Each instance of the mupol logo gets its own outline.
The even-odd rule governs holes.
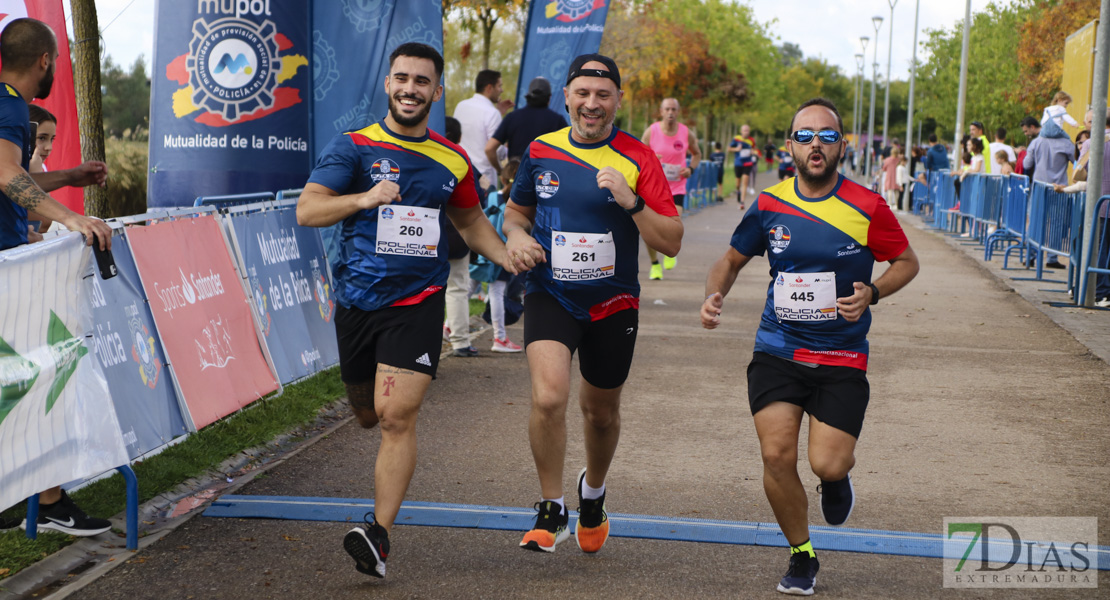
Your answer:
[[[228,54],[225,54],[221,57],[212,73],[218,74],[222,73],[226,70],[234,74],[238,73],[241,70],[248,75],[252,73],[253,69],[250,62],[244,54],[240,53],[233,58]]]
[[[548,2],[545,8],[545,15],[548,19],[554,18],[562,22],[572,22],[585,18],[595,10],[605,7],[605,0],[555,0]]]
[[[282,83],[294,77],[301,68],[309,66],[305,55],[289,53],[293,46],[290,38],[277,31],[276,24],[267,18],[271,16],[270,0],[197,0],[197,19],[192,22],[192,36],[187,51],[170,62],[165,71],[167,78],[182,86],[172,96],[172,107],[175,116],[179,118],[201,111],[193,120],[215,128],[260,118],[302,102],[298,87],[281,87]],[[256,150],[266,146],[252,145]]]
[[[565,246],[566,243],[566,239],[562,234],[558,234],[554,239],[556,245],[559,246]]]

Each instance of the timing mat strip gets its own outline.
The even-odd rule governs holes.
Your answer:
[[[609,513],[610,535],[615,537],[778,547],[788,546],[777,524]],[[226,495],[215,500],[203,514],[207,517],[230,518],[254,518],[361,523],[365,514],[374,508],[373,500],[337,498]],[[967,544],[949,544],[951,556],[945,557],[944,537],[940,534],[817,526],[810,526],[811,540],[815,549],[932,558],[961,558]],[[533,509],[406,501],[402,505],[395,524],[515,531],[527,531],[533,524],[536,513]],[[1007,562],[1012,546],[1009,540],[999,540],[989,551],[993,562]],[[1097,569],[1110,571],[1110,547],[1096,546],[1089,551],[1097,555]],[[1050,544],[1034,544],[1032,560],[1039,565],[1048,557],[1050,569],[1056,563],[1045,553]],[[1066,567],[1073,558],[1065,546],[1058,544],[1060,559]],[[577,512],[570,511],[570,526],[572,532],[577,519]],[[1022,563],[1030,559],[1023,555]]]

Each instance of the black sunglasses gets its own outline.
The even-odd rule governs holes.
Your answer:
[[[831,145],[841,141],[841,133],[837,131],[829,129],[822,130],[818,132],[806,129],[792,131],[791,139],[798,144],[807,145],[813,142],[815,137],[819,139],[824,145]]]

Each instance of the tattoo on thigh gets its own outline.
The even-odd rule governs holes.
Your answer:
[[[373,383],[362,383],[360,384],[346,384],[349,403],[352,409],[374,411],[374,387]]]
[[[392,388],[396,383],[394,376],[386,376],[383,382],[383,386],[384,390],[383,396],[390,396],[390,392]]]
[[[378,373],[396,374],[405,375],[411,375],[415,374],[415,371],[406,369],[397,368],[392,366],[379,364],[377,368]]]

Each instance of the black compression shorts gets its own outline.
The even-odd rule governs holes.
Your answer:
[[[799,406],[818,420],[858,438],[861,432],[866,408],[869,401],[869,386],[865,371],[851,367],[822,365],[808,366],[757,351],[747,369],[749,403],[753,415],[773,402],[787,402]]]
[[[382,364],[435,376],[441,350],[443,317],[445,309],[445,292],[440,290],[415,305],[390,307],[369,311],[338,306],[335,319],[342,381],[348,385],[375,381],[377,365]]]
[[[535,341],[550,340],[564,344],[572,353],[578,352],[581,375],[585,381],[600,389],[613,389],[621,386],[627,378],[633,356],[638,329],[638,310],[628,309],[620,311],[599,320],[586,322],[577,320],[550,295],[540,292],[533,292],[526,295],[524,301],[524,336],[525,346]]]

